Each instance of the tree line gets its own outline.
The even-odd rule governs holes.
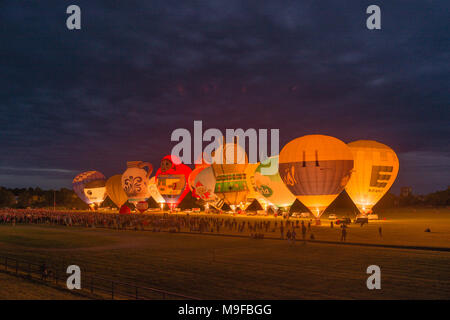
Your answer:
[[[38,187],[34,188],[10,188],[0,187],[0,207],[17,208],[46,208],[53,207],[61,209],[69,209],[86,210],[90,208],[77,196],[73,190],[65,188],[57,190],[43,190]],[[450,187],[445,190],[435,192],[425,195],[415,195],[411,194],[405,197],[395,195],[392,193],[387,193],[379,202],[376,206],[376,209],[386,209],[396,207],[421,206],[431,206],[435,207],[446,206],[450,206]],[[344,190],[339,196],[330,206],[328,210],[333,210],[337,208],[353,208],[354,204]],[[183,209],[199,206],[195,198],[189,195],[183,200],[182,205]],[[101,207],[107,207],[116,208],[114,204],[107,196]],[[158,205],[153,199],[149,199],[149,207],[157,207]]]

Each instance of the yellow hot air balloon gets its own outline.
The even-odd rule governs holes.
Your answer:
[[[279,156],[279,173],[283,181],[291,192],[318,218],[342,191],[350,178],[354,163],[352,153],[350,149],[345,143],[338,139],[330,136],[322,135],[307,135],[293,140],[284,146]]]
[[[351,177],[345,189],[348,194],[363,215],[370,212],[372,208],[390,188],[395,180],[399,169],[399,161],[394,151],[389,147],[379,142],[368,140],[360,140],[347,144],[352,152],[354,160],[354,169]]]
[[[248,188],[245,171],[248,165],[248,158],[244,149],[240,147],[238,143],[236,142],[223,144],[215,150],[212,161],[212,167],[216,181],[214,193],[221,199],[233,208],[238,205],[245,205],[248,192]]]
[[[165,203],[165,201],[161,194],[159,192],[157,187],[156,178],[154,175],[149,181],[148,187],[150,195],[156,202],[160,204]]]
[[[248,163],[248,165],[245,171],[248,190],[249,190],[247,196],[247,204],[250,206],[254,199],[255,199],[265,208],[266,208],[271,205],[273,206],[273,204],[266,199],[260,192],[258,192],[257,186],[255,180],[255,172],[259,165],[260,165],[260,161],[256,163]]]
[[[266,198],[271,203],[275,206],[279,208],[286,208],[292,205],[296,198],[289,190],[284,183],[280,177],[278,170],[278,164],[279,156],[270,157],[271,163],[261,164],[259,165],[254,174],[254,182],[257,188],[258,192]],[[274,174],[263,174],[262,169],[270,167],[272,164],[276,166],[277,169]]]
[[[120,175],[115,175],[109,178],[106,183],[106,192],[109,197],[119,209],[123,206],[122,205],[126,203],[128,198],[127,195],[123,189],[121,179],[122,179],[122,175],[118,174]]]

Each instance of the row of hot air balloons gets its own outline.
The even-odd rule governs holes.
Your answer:
[[[361,140],[347,144],[334,137],[322,135],[307,135],[293,140],[284,146],[279,155],[273,156],[263,163],[249,163],[246,152],[236,143],[224,143],[214,151],[209,163],[202,157],[193,171],[172,154],[164,157],[154,177],[150,178],[153,168],[150,163],[139,161],[129,161],[124,174],[113,176],[107,180],[104,175],[97,171],[83,172],[74,179],[73,188],[80,198],[91,206],[99,205],[107,195],[120,208],[128,201],[135,204],[136,208],[142,212],[148,208],[147,199],[152,196],[158,203],[167,203],[171,209],[176,208],[190,191],[195,198],[203,200],[206,204],[219,208],[225,203],[233,209],[245,206],[249,199],[255,199],[266,207],[289,208],[297,198],[318,218],[344,189],[348,194],[362,214],[367,214],[389,189],[395,180],[399,167],[398,159],[394,151],[386,145],[375,141]],[[279,169],[268,174],[266,169],[273,165]]]

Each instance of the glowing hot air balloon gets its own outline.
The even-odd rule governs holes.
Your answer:
[[[206,165],[202,165],[204,166],[199,165],[191,172],[188,178],[188,184],[189,188],[192,193],[192,196],[198,199],[200,199],[200,196],[196,193],[195,188],[195,179],[199,173],[203,171],[206,168],[210,166]]]
[[[379,142],[367,140],[360,140],[347,144],[352,152],[354,160],[354,169],[351,177],[345,189],[348,194],[363,215],[371,212],[372,208],[390,188],[395,180],[399,169],[399,161],[394,151],[389,147]]]
[[[284,146],[279,156],[279,173],[282,179],[290,191],[319,219],[324,210],[328,207],[344,188],[350,178],[354,163],[352,153],[350,149],[345,143],[338,139],[330,136],[320,135],[307,135],[293,140]]]
[[[106,190],[105,185],[106,178],[103,174],[97,171],[88,171],[81,173],[75,177],[72,183],[73,188],[74,192],[78,195],[80,199],[89,205],[96,203],[101,203],[104,199],[105,194]],[[85,187],[92,182],[91,186],[85,190]],[[103,195],[103,199],[100,199]]]
[[[107,194],[109,197],[119,209],[127,202],[128,197],[122,187],[122,175],[118,174],[120,175],[115,175],[109,178],[106,183],[106,190]]]
[[[268,163],[266,164],[260,164],[256,170],[254,176],[254,180],[257,188],[260,194],[264,196],[269,202],[280,208],[284,207],[285,208],[291,206],[294,201],[295,201],[296,197],[291,193],[282,180],[277,170],[276,174],[270,175],[265,175],[261,172],[261,168],[268,167],[272,164]],[[279,157],[275,156],[269,158],[273,165],[275,165],[278,169],[278,163]]]
[[[245,170],[247,186],[249,191],[247,195],[247,204],[250,206],[254,199],[255,199],[265,208],[266,208],[271,205],[273,205],[259,192],[255,182],[255,172],[259,165],[260,165],[260,161],[256,163],[248,163],[246,170]]]
[[[89,182],[85,185],[84,192],[85,196],[88,198],[89,202],[88,204],[93,208],[95,208],[91,205],[98,206],[105,200],[106,196],[106,191],[105,180],[95,180]]]
[[[192,170],[187,166],[181,163],[181,162],[176,156],[168,155],[162,159],[160,168],[156,173],[156,179],[159,192],[168,204],[172,210],[180,203],[189,192],[189,188],[187,184],[188,177]]]
[[[165,201],[161,194],[159,193],[156,182],[156,177],[154,176],[149,180],[149,184],[148,186],[150,195],[156,202],[160,204],[165,202]]]
[[[248,193],[248,189],[245,171],[248,165],[248,159],[245,150],[236,142],[223,144],[215,150],[212,161],[212,166],[216,179],[215,189],[214,193],[232,208],[236,206],[245,204]]]
[[[121,183],[124,190],[127,195],[129,202],[134,203],[142,202],[147,200],[149,196],[148,184],[150,175],[153,169],[153,167],[150,163],[141,161],[128,161],[126,171],[122,175],[122,179]],[[147,167],[147,171],[143,168]]]
[[[215,183],[216,185],[216,179],[212,167],[209,166],[205,168],[197,174],[194,180],[193,187],[198,197],[203,200],[207,202],[216,201],[217,197],[214,193]]]

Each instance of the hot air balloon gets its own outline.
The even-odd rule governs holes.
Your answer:
[[[390,188],[395,180],[399,169],[399,161],[394,151],[389,147],[379,142],[367,140],[360,140],[347,144],[352,152],[354,160],[354,169],[351,177],[345,188],[348,194],[362,214],[366,214],[371,212],[372,208]]]
[[[154,176],[149,180],[149,184],[148,186],[150,195],[156,202],[160,204],[165,202],[164,198],[161,195],[158,190],[156,182],[156,177]]]
[[[234,209],[236,206],[245,204],[248,193],[248,189],[245,171],[248,165],[248,159],[245,150],[240,147],[236,140],[235,143],[227,143],[220,146],[215,150],[212,161],[212,166],[216,180],[216,183],[214,193],[232,208]]]
[[[179,204],[189,192],[189,188],[187,184],[188,178],[192,170],[186,165],[182,164],[180,160],[176,156],[168,155],[163,158],[161,162],[161,166],[155,174],[158,190],[172,211]]]
[[[198,199],[200,199],[200,196],[196,193],[195,188],[195,179],[199,173],[209,166],[201,166],[199,165],[191,172],[188,178],[188,184],[189,188],[192,193],[192,196]]]
[[[89,182],[85,185],[84,192],[85,196],[88,198],[90,207],[92,208],[97,207],[105,200],[106,196],[106,191],[105,180],[95,180]]]
[[[106,179],[104,175],[97,171],[88,171],[81,173],[74,178],[72,185],[74,191],[82,201],[91,206],[92,205],[101,203],[104,199],[105,191],[106,193],[105,183]],[[98,181],[86,190],[87,194],[85,192],[85,187],[88,185],[86,184],[97,181]],[[100,201],[101,196],[104,198]]]
[[[148,202],[146,201],[140,201],[136,204],[136,208],[140,213],[144,213],[148,208]]]
[[[194,180],[193,187],[195,190],[198,197],[203,200],[207,202],[211,201],[215,201],[217,197],[214,193],[214,189],[215,187],[216,181],[212,167],[209,166],[203,170],[198,173]]]
[[[148,184],[150,175],[153,169],[153,167],[150,163],[141,161],[127,161],[127,168],[122,175],[122,187],[127,195],[128,201],[135,204],[139,202],[146,201],[149,196]],[[142,169],[146,167],[149,170]]]
[[[252,202],[255,198],[264,208],[266,208],[271,205],[272,205],[266,198],[262,196],[260,192],[259,193],[255,182],[255,172],[259,165],[260,165],[260,161],[256,163],[248,163],[246,170],[245,170],[247,186],[249,191],[247,195],[247,204],[251,205]]]
[[[270,175],[265,175],[261,172],[261,168],[268,167],[272,164],[270,162],[265,164],[260,164],[256,170],[254,177],[254,181],[256,186],[259,193],[263,196],[271,203],[279,208],[286,208],[292,205],[296,198],[289,190],[284,183],[279,174],[277,169],[276,174]],[[279,156],[274,156],[269,158],[273,165],[275,165],[278,169],[278,164]]]
[[[107,194],[109,197],[119,209],[127,202],[128,197],[122,187],[122,175],[118,174],[120,175],[115,175],[109,178],[106,183],[106,190]]]
[[[300,201],[319,219],[324,210],[328,207],[345,187],[350,178],[354,163],[352,153],[350,149],[345,143],[338,139],[330,136],[322,135],[307,135],[293,140],[284,146],[279,156],[279,173],[283,181],[291,192]]]

